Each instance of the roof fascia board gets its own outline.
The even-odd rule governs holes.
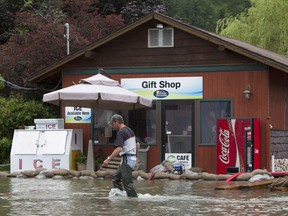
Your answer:
[[[195,73],[218,72],[229,72],[250,71],[258,71],[263,72],[268,70],[267,65],[263,64],[250,64],[252,65],[246,64],[248,65],[211,65],[203,66],[199,65],[191,66],[186,66],[164,67],[138,67],[116,68],[105,68],[105,71],[109,73],[110,74],[140,74],[147,73],[151,74],[156,73]],[[91,68],[89,69],[75,69],[63,70],[63,74],[94,74],[98,72],[98,68]]]

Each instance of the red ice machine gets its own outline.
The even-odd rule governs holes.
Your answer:
[[[217,174],[221,174],[243,172],[251,172],[255,169],[260,169],[260,120],[256,118],[228,118],[226,119],[217,119],[217,137],[216,141],[217,153]]]

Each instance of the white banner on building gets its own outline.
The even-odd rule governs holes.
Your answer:
[[[164,77],[162,78],[135,78],[121,79],[121,86],[126,89],[133,91],[148,98],[156,100],[163,99],[203,99],[203,77]]]
[[[65,123],[91,123],[91,110],[90,108],[74,107],[65,107]]]

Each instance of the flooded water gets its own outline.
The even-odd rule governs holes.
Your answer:
[[[218,182],[203,181],[167,180],[155,180],[151,182],[145,181],[134,181],[139,197],[130,199],[122,196],[108,197],[112,184],[110,179],[105,180],[99,179],[77,179],[67,180],[45,179],[2,178],[0,181],[0,215],[109,215],[151,215],[155,216],[170,215],[260,215],[288,215],[288,192],[272,192],[268,189],[246,190],[215,190],[215,186]]]

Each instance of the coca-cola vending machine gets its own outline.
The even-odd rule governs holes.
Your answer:
[[[216,141],[217,153],[217,174],[221,174],[243,172],[251,172],[255,169],[260,169],[260,123],[259,119],[255,118],[229,118],[225,119],[217,119],[217,137]]]

